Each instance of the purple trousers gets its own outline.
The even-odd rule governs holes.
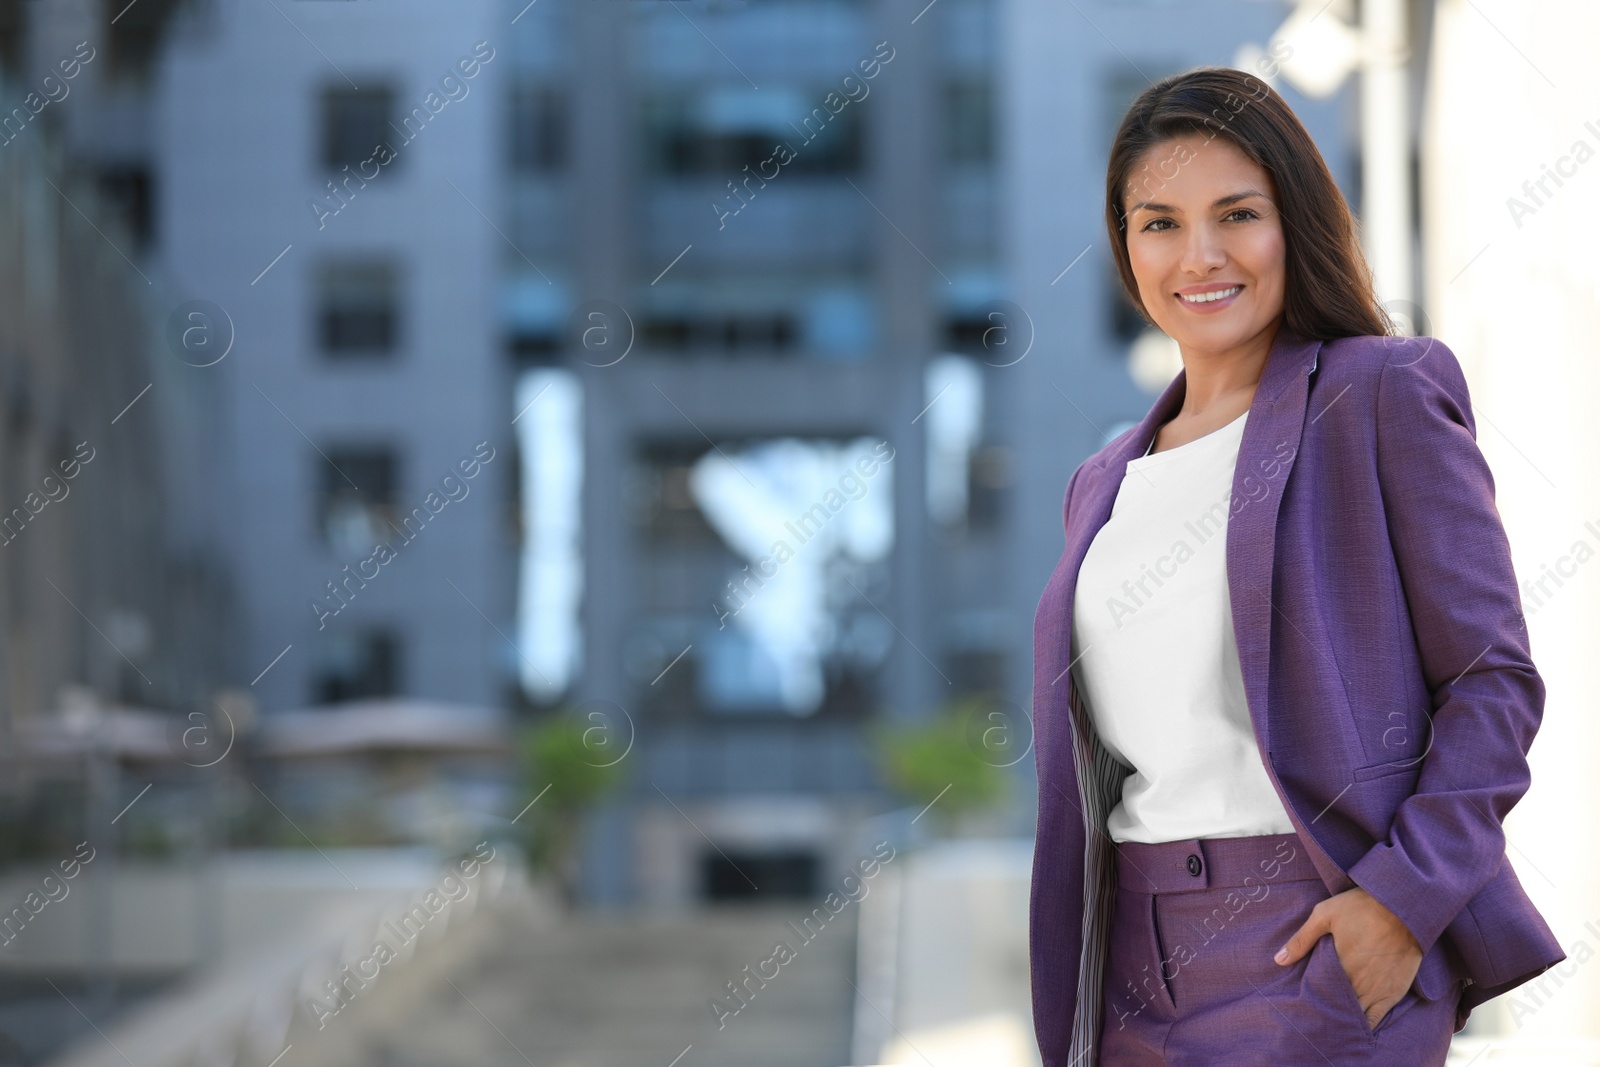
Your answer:
[[[1104,988],[1100,1067],[1343,1067],[1347,1064],[1439,1067],[1445,1063],[1461,987],[1437,1001],[1423,1000],[1412,989],[1372,1028],[1338,957],[1330,934],[1322,936],[1307,955],[1285,967],[1272,957],[1328,893],[1296,834],[1118,844],[1119,891],[1115,902]]]

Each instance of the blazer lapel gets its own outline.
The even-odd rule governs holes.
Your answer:
[[[1276,521],[1294,459],[1298,456],[1306,417],[1310,374],[1314,370],[1322,342],[1287,336],[1281,328],[1254,395],[1242,437],[1235,473],[1226,536],[1228,583],[1236,640],[1247,701],[1258,743],[1263,754],[1270,753],[1268,684]]]

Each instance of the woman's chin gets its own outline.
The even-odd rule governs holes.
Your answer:
[[[1247,321],[1241,316],[1230,315],[1213,322],[1174,322],[1166,332],[1185,350],[1199,352],[1215,351],[1220,352],[1227,351],[1246,344],[1259,335],[1266,324]]]

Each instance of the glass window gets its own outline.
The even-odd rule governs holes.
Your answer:
[[[509,140],[510,158],[513,169],[524,172],[548,172],[557,170],[564,164],[567,146],[567,100],[564,92],[556,87],[533,84],[520,84],[511,93],[510,116],[511,127]]]
[[[314,703],[323,704],[396,695],[398,691],[399,640],[397,634],[386,628],[373,628],[362,631],[336,630],[320,635],[316,648],[316,665],[313,672],[311,698]]]
[[[701,857],[701,866],[704,898],[713,901],[737,900],[748,901],[784,898],[809,901],[817,893],[819,858],[812,850],[794,848],[756,852],[738,851],[730,854],[722,850],[704,852]]]
[[[712,546],[721,543],[692,496],[690,481],[694,463],[706,451],[702,442],[647,442],[639,447],[639,460],[631,470],[625,500],[626,510],[650,545],[664,547]]]
[[[993,150],[992,96],[990,83],[986,80],[964,79],[947,84],[945,92],[945,154],[952,163],[986,163],[991,161]]]
[[[353,89],[346,86],[333,86],[324,90],[322,95],[321,164],[329,170],[337,171],[347,165],[353,168],[373,156],[378,143],[391,141],[393,134],[391,126],[395,97],[392,89],[385,87]]]
[[[323,353],[332,358],[367,358],[388,356],[397,348],[399,327],[398,302],[399,278],[395,264],[383,261],[349,261],[324,265],[319,282],[319,340]]]
[[[545,368],[521,374],[514,389],[514,423],[518,477],[514,497],[521,536],[517,601],[518,671],[525,693],[537,702],[550,703],[562,696],[582,668],[583,520],[583,389],[581,376],[566,368]]]
[[[138,84],[146,84],[160,61],[162,46],[181,0],[157,0],[151,3],[109,5],[111,17],[105,25],[105,45],[108,55],[105,62],[111,81]],[[18,9],[43,5],[25,5],[14,2],[0,4],[0,8]]]
[[[318,473],[316,523],[324,542],[341,558],[366,557],[380,541],[387,544],[393,537],[397,503],[398,461],[393,449],[385,446],[327,448],[314,457]]]
[[[644,539],[642,626],[630,643],[629,662],[649,714],[842,719],[866,715],[877,698],[878,675],[896,635],[873,605],[887,598],[893,534],[892,445],[869,437],[849,440],[784,438],[725,443],[709,449],[703,442],[641,446],[631,511]]]
[[[756,91],[719,88],[696,93],[684,92],[662,93],[646,97],[642,103],[643,137],[642,159],[649,170],[666,175],[725,175],[730,181],[748,166],[751,173],[771,179],[775,173],[854,174],[863,167],[862,109],[870,106],[870,98],[850,103],[836,112],[825,106],[833,87],[820,86],[807,90]]]
[[[656,350],[709,354],[790,353],[796,349],[799,338],[799,325],[794,315],[782,312],[760,313],[681,312],[676,314],[657,314],[641,320],[640,338],[643,345]]]
[[[151,171],[143,164],[112,165],[101,168],[97,177],[102,205],[121,217],[140,248],[149,248],[154,234],[154,200]]]

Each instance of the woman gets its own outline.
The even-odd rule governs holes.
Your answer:
[[[1542,714],[1545,688],[1532,662],[1519,594],[1459,363],[1439,340],[1390,336],[1345,203],[1309,135],[1276,92],[1243,71],[1203,68],[1156,83],[1134,102],[1117,133],[1108,164],[1106,222],[1124,289],[1145,318],[1178,342],[1184,367],[1140,423],[1084,462],[1069,481],[1064,507],[1066,549],[1040,600],[1035,623],[1035,725],[1040,804],[1029,923],[1034,1012],[1044,1066],[1440,1064],[1472,1008],[1566,958],[1507,862],[1501,820],[1529,786],[1526,755]]]

